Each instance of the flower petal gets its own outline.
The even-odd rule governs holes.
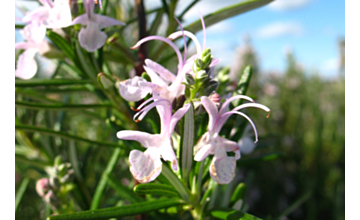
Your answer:
[[[194,156],[195,154],[194,160],[197,161],[201,161],[205,159],[209,154],[214,154],[215,146],[211,145],[209,142],[209,132],[205,132],[207,133],[203,134],[197,143],[194,147]]]
[[[235,174],[236,162],[236,161],[234,157],[228,157],[226,153],[224,148],[218,147],[217,148],[215,154],[215,155],[209,169],[210,174],[213,180],[220,184],[227,184],[231,182]]]
[[[174,171],[178,171],[178,162],[175,154],[170,143],[170,138],[169,140],[169,145],[165,146],[164,146],[160,149],[162,157],[165,161],[170,161],[171,163],[172,168]]]
[[[234,152],[235,154],[235,158],[236,160],[240,159],[240,148],[238,144],[238,143],[235,142],[227,139],[220,136],[217,136],[217,140],[218,146],[221,146],[225,148],[226,152]]]
[[[73,25],[78,24],[86,25],[87,24],[89,19],[87,14],[83,14],[79,16],[74,19],[71,24]]]
[[[168,87],[168,84],[161,79],[153,70],[146,66],[143,66],[145,70],[150,77],[151,78],[151,82],[161,87]]]
[[[162,167],[162,163],[160,159],[160,154],[153,149],[150,148],[143,152],[136,150],[132,150],[129,155],[130,171],[134,177],[136,179],[141,183],[146,183],[152,181],[161,173]]]
[[[29,79],[35,76],[35,75],[37,71],[37,64],[34,58],[35,55],[37,51],[37,49],[27,49],[20,55],[17,61],[17,68],[15,71],[15,76],[22,79]]]
[[[38,8],[37,8],[30,12],[27,12],[25,16],[24,16],[22,20],[23,22],[28,23],[34,21],[42,21],[47,19],[49,15],[49,11],[50,9],[51,8],[42,6]]]
[[[32,22],[28,24],[19,32],[23,35],[23,36],[25,40],[26,40],[30,43],[38,44],[45,40],[46,32],[46,28],[43,24],[36,22]]]
[[[79,42],[81,46],[89,52],[93,52],[101,47],[105,44],[107,37],[107,36],[104,32],[100,31],[98,24],[94,22],[90,21],[87,24],[86,28],[82,28],[79,33]]]
[[[204,96],[200,98],[202,99],[201,100],[202,104],[207,112],[208,112],[209,116],[209,130],[213,130],[217,119],[218,113],[218,111],[216,105],[211,101],[209,97]]]
[[[47,28],[61,28],[66,27],[71,25],[72,21],[71,11],[70,7],[69,2],[68,0],[55,0],[54,3],[54,7],[51,8],[49,12],[49,16],[47,20],[46,18],[45,24]]]
[[[146,148],[153,146],[158,140],[159,139],[159,135],[153,135],[145,132],[128,130],[124,130],[117,132],[117,136],[119,139],[126,140],[133,140],[138,142],[143,146]]]
[[[121,22],[116,19],[106,16],[97,14],[96,14],[94,15],[95,19],[94,20],[99,24],[99,28],[102,29],[110,26],[119,25],[125,25],[125,23]]]
[[[168,131],[170,135],[171,135],[175,127],[175,126],[177,123],[184,115],[188,110],[190,108],[190,104],[187,104],[185,105],[181,108],[176,111],[172,116],[171,119],[169,129]]]
[[[175,79],[176,78],[173,73],[172,73],[167,69],[161,65],[149,59],[146,59],[145,62],[146,66],[150,69],[159,74],[161,78],[169,82],[173,82]]]
[[[144,98],[147,94],[152,92],[152,89],[141,84],[141,82],[146,82],[146,80],[140,77],[136,76],[134,78],[123,81],[119,83],[119,90],[120,94],[125,100],[130,101],[139,101]]]

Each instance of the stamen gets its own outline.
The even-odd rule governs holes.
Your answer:
[[[136,109],[132,107],[130,107],[131,109],[132,110],[137,112],[141,110],[140,109]]]
[[[158,100],[154,102],[142,109],[134,115],[133,120],[135,120],[135,118],[138,118],[138,120],[142,120],[149,111],[154,107],[158,105],[159,105],[159,103],[163,102],[167,102],[169,106],[169,108],[170,112],[169,110],[170,115],[172,113],[172,109],[171,102],[169,100],[165,99],[162,99]]]
[[[243,104],[231,110],[233,111],[237,111],[244,108],[250,107],[254,107],[262,109],[267,112],[270,112],[270,109],[267,107],[261,104],[255,103],[247,103]]]
[[[248,120],[252,127],[254,131],[255,135],[255,139],[254,143],[258,142],[258,136],[257,131],[255,125],[251,119],[245,114],[241,112],[235,111],[230,111],[226,113],[221,116],[221,118],[226,117],[229,115],[233,114],[237,114],[242,116]]]
[[[184,43],[184,62],[186,62],[187,45],[186,45],[187,43],[185,37],[183,28],[181,24],[177,18],[175,17],[174,17],[176,21],[177,21],[182,32]]]
[[[130,49],[135,49],[141,47],[139,46],[145,42],[152,40],[159,40],[164,42],[170,45],[175,51],[178,57],[179,63],[179,72],[181,71],[183,66],[183,62],[182,58],[181,53],[175,44],[168,39],[160,36],[148,36],[150,37],[146,37],[137,42],[133,47],[130,47]]]
[[[270,116],[271,111],[269,111],[267,116],[265,117],[267,118],[271,117]]]
[[[138,119],[134,121],[137,123],[141,121],[141,120]]]
[[[183,32],[185,36],[189,37],[195,44],[197,52],[198,55],[200,56],[202,52],[202,49],[200,44],[198,40],[194,34],[188,31],[184,30]],[[182,32],[180,31],[173,33],[167,37],[168,39],[173,40],[181,36],[182,36]]]
[[[245,99],[249,101],[254,103],[254,100],[247,96],[243,95],[238,95],[234,96],[226,100],[223,104],[219,112],[219,116],[220,115],[224,113],[228,110],[228,107],[231,101],[232,102],[234,100],[241,99]]]

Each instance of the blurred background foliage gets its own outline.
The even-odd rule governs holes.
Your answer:
[[[222,72],[229,76],[228,87],[219,88],[219,94],[226,95],[226,91],[235,87],[246,65],[252,65],[253,73],[247,94],[271,109],[271,115],[267,119],[261,112],[248,109],[258,129],[260,137],[255,149],[250,155],[242,155],[234,181],[244,182],[247,188],[245,196],[245,211],[265,219],[325,219],[330,220],[345,219],[345,54],[345,41],[333,42],[339,44],[339,59],[341,63],[338,77],[330,80],[322,78],[318,73],[309,71],[297,64],[296,51],[288,51],[284,59],[287,67],[285,72],[262,72],[255,50],[252,46],[250,38],[246,38],[244,47],[238,49],[238,64],[230,70],[218,67],[215,73]],[[71,196],[83,211],[90,208],[91,198],[114,150],[110,146],[92,147],[94,143],[70,140],[35,132],[16,130],[15,163],[15,188],[17,193],[21,187],[27,186],[16,214],[16,219],[44,219],[51,210],[36,193],[35,188],[36,181],[46,175],[43,167],[51,165],[56,155],[62,155],[63,159],[71,163],[75,171],[74,183],[77,187],[71,192]],[[146,120],[136,125],[129,117],[126,121],[107,109],[59,111],[32,109],[17,107],[16,112],[16,123],[47,128],[102,142],[118,142],[115,134],[119,130],[139,126],[144,130],[151,129]],[[104,47],[104,57],[106,70],[120,80],[124,80],[135,74],[133,68],[137,60],[136,51],[129,50],[129,45],[134,45],[138,39],[137,15],[133,4],[126,2],[119,4],[115,1],[109,1],[106,14],[128,24],[120,28],[111,27],[105,30],[115,40]],[[106,98],[97,95],[97,86],[87,85],[52,87],[36,86],[32,88],[15,87],[15,101],[75,104],[105,103]],[[169,48],[158,42],[154,41],[148,44],[148,57],[160,63],[171,70],[176,68],[176,58]],[[118,193],[114,187],[106,186],[99,207],[103,208],[129,204],[128,200]],[[111,172],[111,176],[130,188],[135,184],[125,160],[120,160]],[[36,78],[71,78],[68,67],[59,62],[50,75],[42,73],[47,64],[39,61],[40,68]],[[148,12],[160,16],[169,12],[167,34],[176,30],[177,26],[171,14],[173,5],[169,4],[169,9],[161,8]],[[261,155],[275,153],[279,153],[280,157],[275,160],[256,163],[246,163],[247,159],[256,158]],[[152,22],[148,29],[148,35],[161,33],[161,23]],[[126,158],[129,151],[121,151],[119,156]],[[130,148],[139,147],[136,142],[131,144]]]

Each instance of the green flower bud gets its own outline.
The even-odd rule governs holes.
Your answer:
[[[208,75],[206,71],[205,70],[201,70],[195,73],[196,79],[201,80],[201,81],[208,77]]]
[[[62,159],[61,155],[60,155],[56,156],[56,158],[54,160],[54,165],[57,166],[58,166],[63,163],[63,159]]]
[[[202,69],[203,69],[207,68],[210,64],[212,60],[211,54],[209,54],[202,59],[203,63]]]
[[[55,189],[59,189],[61,185],[59,179],[56,177],[50,177],[49,181],[51,188]]]
[[[205,48],[201,55],[202,60],[204,60],[205,57],[209,55],[211,56],[211,49],[210,48],[206,48],[206,50]]]
[[[191,74],[187,73],[185,75],[186,82],[190,85],[194,85],[195,84],[195,80]]]

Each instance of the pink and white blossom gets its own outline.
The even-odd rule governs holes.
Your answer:
[[[219,132],[227,120],[231,115],[236,114],[243,116],[249,121],[255,132],[255,143],[258,139],[256,128],[254,124],[250,118],[242,112],[237,111],[248,107],[254,107],[262,109],[270,113],[270,109],[263,105],[255,103],[247,103],[240,105],[229,111],[228,111],[231,101],[238,99],[245,99],[251,102],[255,102],[251,98],[243,95],[237,95],[226,100],[219,111],[214,103],[210,99],[209,97],[201,96],[201,102],[209,115],[208,131],[202,136],[194,148],[195,148],[195,154],[194,161],[203,161],[209,154],[214,155],[214,157],[210,166],[209,171],[212,178],[219,184],[228,184],[233,179],[236,166],[236,160],[240,159],[240,149],[238,143],[219,136]],[[226,152],[235,152],[235,156],[228,156]]]
[[[111,26],[116,25],[125,25],[124,23],[112,18],[94,13],[94,0],[84,0],[83,2],[86,13],[75,18],[72,22],[72,24],[81,24],[87,27],[81,28],[78,36],[80,45],[89,52],[93,52],[98,49],[102,47],[105,43],[107,39],[107,36],[105,32],[101,31],[101,29]]]
[[[17,67],[15,71],[15,76],[22,79],[29,79],[35,76],[38,68],[35,59],[35,55],[37,52],[42,53],[46,52],[49,48],[48,44],[45,40],[46,30],[45,26],[41,23],[35,21],[26,25],[20,32],[23,36],[26,42],[15,43],[15,49],[23,49],[25,50],[19,57],[16,63]]]
[[[136,179],[141,183],[146,183],[152,181],[161,173],[162,167],[161,157],[166,161],[170,161],[173,170],[178,171],[178,162],[172,147],[171,136],[176,124],[184,115],[190,106],[188,103],[183,107],[179,109],[172,115],[172,107],[169,100],[160,98],[158,96],[151,98],[139,106],[140,111],[133,117],[138,119],[135,121],[142,120],[149,111],[155,106],[159,114],[161,125],[161,130],[160,134],[150,134],[145,132],[128,130],[120,131],[117,134],[117,138],[125,140],[133,140],[138,142],[147,149],[143,152],[136,150],[132,150],[129,156],[130,170],[135,179]],[[144,106],[153,100],[154,102],[145,107]]]
[[[142,44],[148,41],[153,40],[159,40],[164,42],[171,46],[174,50],[178,58],[178,70],[176,75],[161,65],[149,59],[146,58],[144,68],[147,73],[151,79],[151,82],[144,81],[137,83],[137,87],[140,91],[146,91],[146,94],[142,92],[137,93],[132,95],[128,95],[132,92],[127,92],[127,91],[135,88],[127,85],[132,85],[132,86],[136,84],[134,81],[138,82],[139,81],[136,77],[119,83],[119,88],[121,96],[125,99],[129,101],[139,101],[145,97],[147,93],[154,93],[163,98],[168,100],[172,102],[175,98],[184,93],[185,87],[182,83],[184,81],[184,77],[185,73],[190,71],[192,66],[193,60],[189,60],[185,62],[182,56],[180,51],[173,42],[163,37],[159,36],[149,36],[139,41],[132,49],[138,48]]]
[[[27,23],[36,21],[43,24],[46,28],[61,28],[66,27],[71,25],[71,19],[72,21],[70,5],[68,0],[54,0],[56,1],[48,0],[39,0],[43,6],[41,6],[30,12],[26,14],[22,20],[23,22]]]

